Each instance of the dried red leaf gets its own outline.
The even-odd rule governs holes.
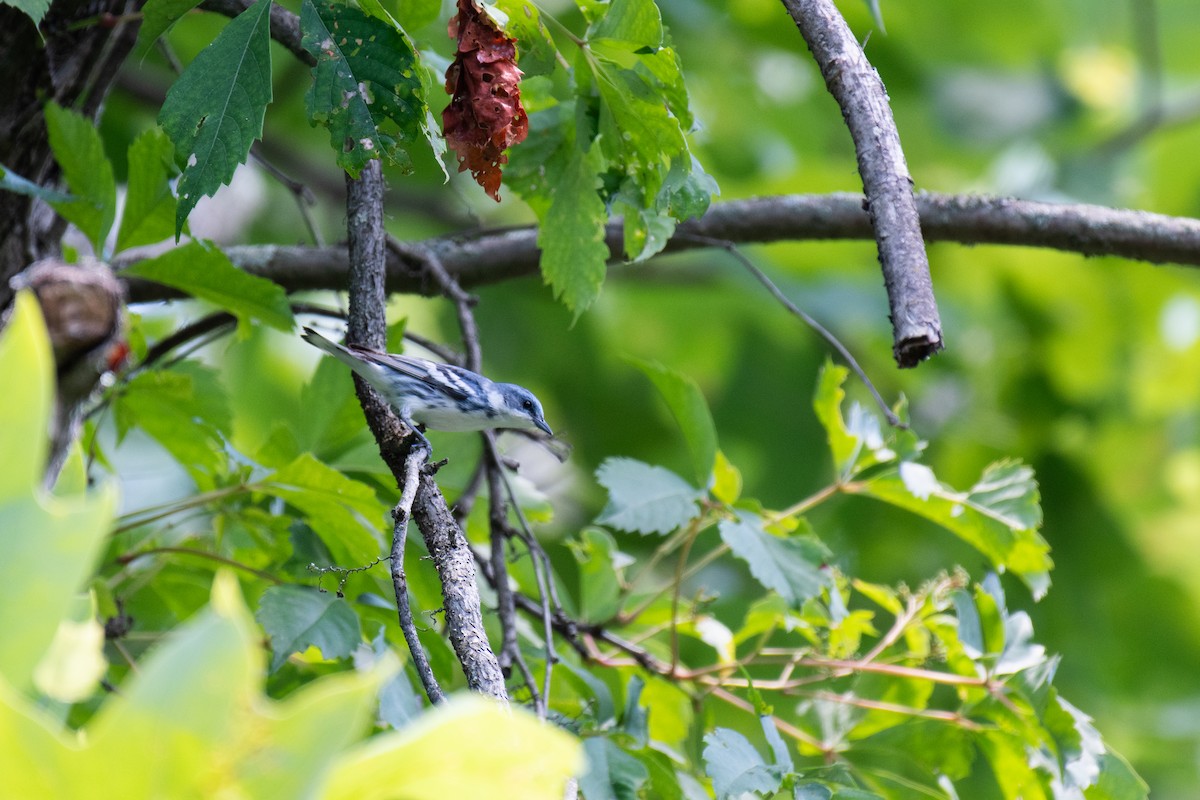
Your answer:
[[[528,118],[521,104],[519,82],[522,72],[516,67],[516,41],[505,34],[478,8],[473,0],[458,0],[458,14],[450,19],[449,36],[458,38],[456,57],[446,73],[446,90],[453,98],[443,113],[443,125],[447,144],[457,155],[460,171],[470,170],[474,178],[497,203],[502,174],[501,167],[508,160],[503,151],[525,139],[528,133]]]

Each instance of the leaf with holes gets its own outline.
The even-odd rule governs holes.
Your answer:
[[[201,197],[211,195],[230,180],[239,164],[244,163],[253,142],[261,137],[266,106],[272,100],[269,25],[270,0],[258,1],[228,24],[206,49],[196,57],[168,92],[158,119],[175,146],[177,159],[186,163],[177,188],[179,194],[175,232],[178,237],[189,214]]]
[[[318,59],[313,69],[313,83],[306,96],[306,108],[311,123],[328,128],[339,166],[355,177],[371,159],[382,158],[410,172],[412,165],[409,150],[416,145],[431,146],[430,117],[421,80],[421,67],[416,53],[404,33],[389,22],[347,5],[315,0],[304,0],[300,11],[304,48]]]

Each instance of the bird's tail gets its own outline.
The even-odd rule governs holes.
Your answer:
[[[302,337],[306,341],[338,359],[355,371],[367,377],[373,377],[370,369],[360,358],[347,348],[328,339],[316,331],[308,327],[304,327]]]

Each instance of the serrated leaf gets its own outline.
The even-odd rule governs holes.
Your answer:
[[[135,262],[123,270],[121,274],[139,277],[181,290],[198,299],[210,302],[235,314],[243,325],[249,319],[256,319],[279,330],[290,332],[295,326],[286,292],[279,285],[239,269],[216,247],[198,242],[191,242],[154,258]]]
[[[609,492],[609,502],[596,522],[624,530],[642,533],[667,533],[690,521],[697,513],[696,503],[703,496],[701,492],[667,469],[626,458],[609,458],[597,470],[597,479]]]
[[[377,558],[382,550],[378,532],[387,511],[370,487],[352,479],[318,461],[310,454],[303,454],[290,464],[274,473],[261,483],[263,490],[284,500],[303,513],[310,525],[329,549],[338,565],[345,567],[361,566]]]
[[[231,179],[237,166],[245,161],[253,142],[261,137],[265,110],[272,98],[269,26],[270,0],[259,0],[228,24],[185,70],[169,91],[157,119],[175,146],[177,160],[186,163],[177,187],[178,197],[175,231],[177,238],[189,214],[201,197],[211,195]]]
[[[745,737],[735,731],[724,728],[718,728],[704,737],[705,745],[703,755],[705,770],[712,782],[717,799],[736,798],[752,792],[767,795],[778,791],[782,783],[782,776],[777,768],[767,765],[761,755]]]
[[[193,8],[199,5],[202,0],[147,0],[142,10],[143,18],[141,27],[138,33],[139,39],[147,48],[151,45],[164,33]]]
[[[317,646],[324,658],[330,660],[348,657],[362,641],[359,619],[347,602],[333,593],[293,585],[271,586],[263,593],[256,618],[270,637],[272,650],[271,671],[277,670],[291,654],[304,651],[310,646]]]
[[[765,737],[771,748],[775,766],[783,773],[793,772],[794,766],[789,750],[772,718],[765,714],[758,718]]]
[[[33,22],[35,26],[39,25],[50,6],[50,0],[5,0],[5,4],[10,5],[28,15]]]
[[[751,512],[738,510],[736,520],[722,520],[718,527],[722,539],[736,556],[747,562],[751,573],[765,588],[776,591],[795,608],[815,596],[828,584],[828,578],[822,567],[829,554],[825,547],[815,537],[803,535],[780,538],[766,532],[762,518]]]
[[[170,188],[169,179],[173,171],[173,145],[160,129],[150,129],[141,134],[130,146],[128,152],[128,172],[126,200],[116,242],[116,251],[142,245],[160,242],[170,237],[173,232],[176,202]]]
[[[104,151],[103,145],[94,123],[80,114],[50,102],[45,105],[45,115],[50,145],[74,199],[51,203],[58,213],[73,224],[87,237],[96,253],[103,253],[105,241],[115,218],[116,204],[116,190],[112,167]]]
[[[605,276],[609,251],[604,239],[607,212],[603,200],[598,196],[600,156],[597,147],[585,152],[574,150],[554,185],[549,206],[540,221],[537,243],[542,252],[540,266],[544,281],[552,287],[556,299],[560,299],[577,317],[596,300]]]
[[[683,434],[688,446],[697,483],[702,488],[707,488],[711,480],[717,452],[717,436],[712,416],[704,396],[697,383],[691,378],[657,363],[626,356],[626,361],[639,369],[652,381],[671,411]]]
[[[910,511],[941,525],[983,553],[997,568],[1011,570],[1027,584],[1036,598],[1043,596],[1049,587],[1049,571],[1052,566],[1048,545],[1037,531],[1041,518],[1037,485],[1031,469],[1015,461],[1002,461],[989,466],[975,486],[965,492],[956,491],[939,482],[928,467],[907,462],[867,481],[849,485],[848,490],[876,498]]]
[[[69,194],[40,186],[22,177],[0,164],[0,191],[6,191],[25,196],[38,198],[48,203],[57,202],[63,203],[70,202],[76,198]]]
[[[412,169],[409,149],[419,143],[430,144],[435,137],[429,126],[430,117],[421,80],[419,59],[404,33],[387,22],[368,15],[348,4],[304,0],[300,11],[304,48],[318,60],[313,69],[313,83],[306,96],[306,107],[311,123],[327,127],[339,166],[355,177],[371,159],[383,158],[407,171]]]

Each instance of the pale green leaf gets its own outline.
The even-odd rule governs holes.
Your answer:
[[[590,800],[616,800],[639,797],[641,788],[649,778],[648,770],[640,761],[623,750],[607,737],[592,737],[584,740],[584,750],[587,757],[588,769],[580,778],[579,784],[584,796]]]
[[[162,241],[174,234],[175,210],[176,203],[168,182],[173,172],[173,146],[160,129],[150,129],[141,134],[130,146],[128,152],[128,175],[126,200],[118,232],[116,246],[116,251]]]
[[[17,9],[29,16],[35,26],[40,24],[51,4],[50,0],[4,0],[4,3]]]
[[[401,730],[373,737],[339,758],[318,796],[324,800],[386,800],[392,798],[488,798],[492,800],[562,800],[565,781],[582,768],[582,749],[577,739],[556,726],[540,721],[523,709],[500,704],[478,696],[465,695],[439,706]]]
[[[316,646],[326,660],[348,657],[363,640],[358,617],[344,599],[331,592],[323,592],[307,587],[283,585],[270,587],[263,594],[256,617],[271,639],[272,658],[270,670],[277,670],[291,654],[304,651],[310,646]]]
[[[667,404],[680,428],[687,443],[697,484],[706,489],[711,481],[718,446],[715,426],[705,398],[697,383],[691,378],[657,363],[627,356],[625,360],[638,368],[652,381]]]
[[[782,776],[778,768],[768,765],[754,746],[741,734],[727,728],[718,728],[704,737],[705,744],[703,755],[705,770],[711,779],[717,799],[738,798],[749,793],[770,794],[781,788]]]
[[[0,645],[0,681],[19,690],[28,689],[34,670],[54,640],[80,587],[84,585],[106,542],[117,500],[110,486],[94,492],[53,495],[41,488],[52,394],[53,358],[36,299],[24,290],[15,297],[13,311],[0,336],[0,370],[19,391],[0,392],[0,451],[7,455],[0,463],[0,605],[20,612],[8,615]]]
[[[905,461],[897,467],[861,483],[852,484],[848,490],[879,499],[915,513],[941,525],[980,551],[999,569],[1013,571],[1028,585],[1036,598],[1040,598],[1049,588],[1049,571],[1052,566],[1048,545],[1037,531],[1041,518],[1038,490],[1031,469],[1015,461],[1002,461],[989,466],[974,487],[964,492],[956,491],[938,481],[929,467]]]
[[[179,198],[176,214],[175,231],[178,237],[189,214],[201,197],[211,195],[231,179],[237,166],[245,161],[252,143],[261,136],[265,110],[272,98],[269,26],[270,0],[258,1],[227,25],[208,47],[196,57],[170,89],[157,118],[175,146],[176,158],[186,164],[177,187]]]
[[[776,591],[795,607],[819,593],[828,583],[828,576],[821,568],[829,555],[827,549],[812,535],[797,535],[784,538],[775,536],[764,530],[764,522],[758,515],[738,509],[736,520],[722,520],[719,524],[720,536],[735,555],[745,561],[755,579],[766,588]]]
[[[509,18],[504,32],[517,40],[518,64],[524,75],[523,81],[535,76],[550,74],[557,64],[557,50],[542,19],[540,9],[530,0],[498,0],[495,7],[502,10]]]
[[[598,523],[640,533],[667,533],[690,521],[697,513],[697,502],[703,494],[671,471],[627,458],[609,458],[597,470],[597,479],[609,492],[609,502],[597,520]]]
[[[212,303],[238,316],[240,320],[255,319],[287,333],[294,329],[294,321],[286,293],[281,286],[237,268],[218,248],[198,242],[190,242],[153,258],[135,262],[123,270],[122,274],[146,279],[178,289],[198,299]]]
[[[355,177],[371,159],[384,158],[406,170],[411,170],[410,150],[415,146],[430,147],[435,136],[429,125],[429,110],[424,96],[418,56],[403,32],[385,20],[369,15],[350,5],[319,0],[304,0],[300,10],[304,46],[317,60],[305,104],[311,123],[326,126],[340,166]]]
[[[74,200],[51,203],[58,213],[77,227],[89,240],[96,253],[103,253],[106,238],[115,218],[116,206],[116,187],[111,164],[104,151],[103,144],[94,123],[88,118],[50,102],[45,105],[45,115],[50,145]]]
[[[580,610],[582,619],[591,622],[604,622],[619,612],[620,577],[624,566],[630,559],[619,552],[615,541],[610,534],[600,529],[588,528],[581,532],[579,542],[569,542],[578,567],[580,579]]]

